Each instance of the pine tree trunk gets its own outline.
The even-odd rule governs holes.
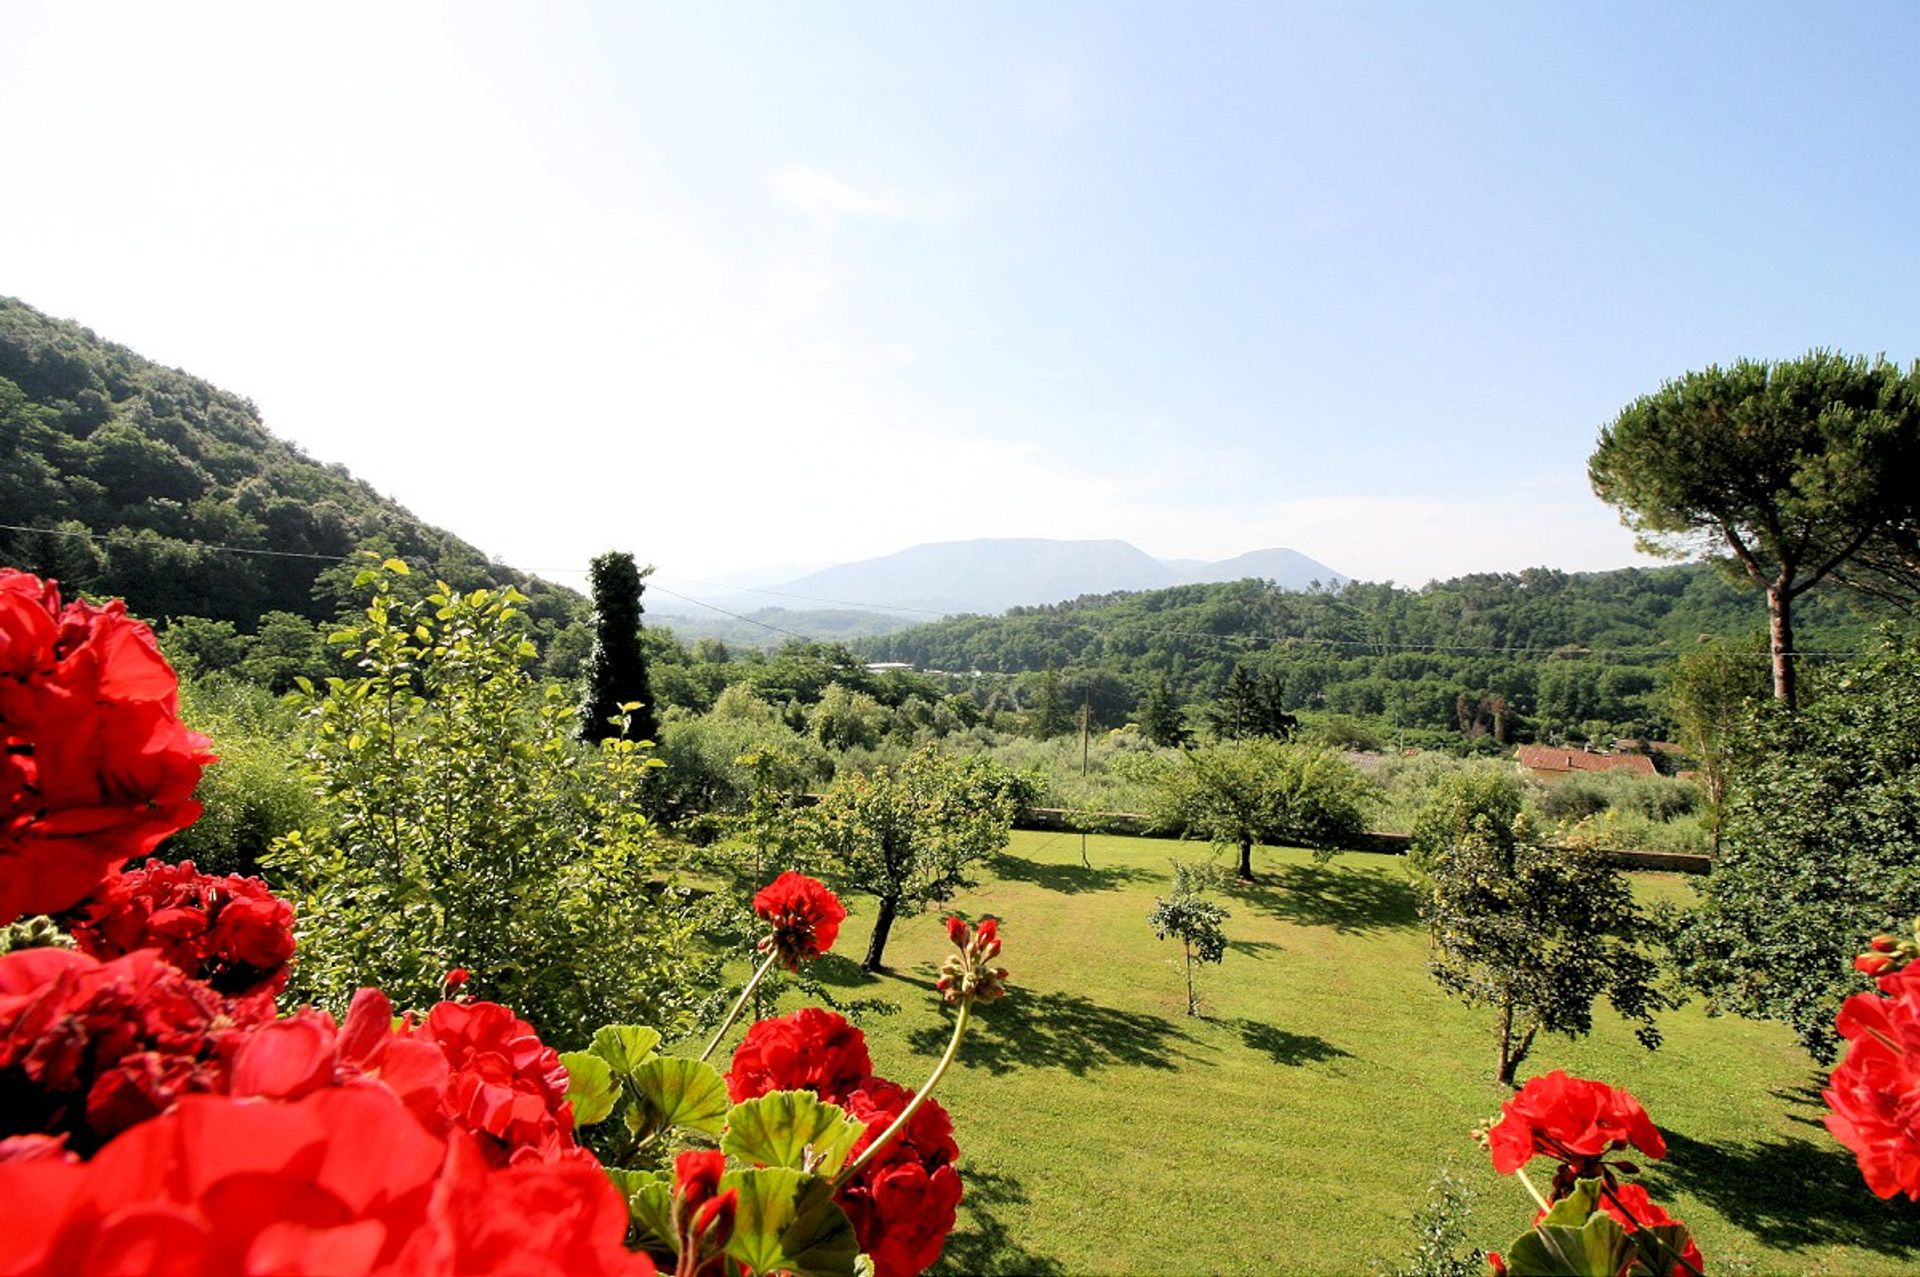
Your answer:
[[[863,969],[869,972],[877,972],[883,968],[883,953],[896,913],[896,903],[893,899],[882,897],[880,901],[879,908]]]
[[[1768,588],[1767,596],[1770,614],[1770,637],[1775,699],[1792,711],[1797,703],[1796,675],[1793,661],[1793,634],[1791,616],[1791,598],[1783,585],[1777,584]]]

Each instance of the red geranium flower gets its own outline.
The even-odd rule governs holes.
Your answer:
[[[150,859],[144,867],[108,877],[93,894],[67,915],[66,924],[81,951],[106,960],[142,948],[157,948],[173,966],[227,994],[277,993],[286,985],[294,944],[292,905],[273,895],[262,879],[237,875],[216,876],[199,873],[191,861],[171,865]]]
[[[830,950],[847,912],[835,894],[814,878],[790,871],[782,874],[753,897],[753,912],[773,927],[773,933],[758,944],[761,952],[777,952],[783,965],[792,970]]]
[[[1654,1159],[1665,1157],[1665,1141],[1638,1101],[1628,1092],[1599,1081],[1575,1078],[1557,1070],[1529,1080],[1518,1094],[1504,1103],[1502,1120],[1489,1131],[1489,1144],[1494,1168],[1502,1174],[1512,1174],[1538,1153],[1564,1163],[1556,1175],[1556,1188],[1563,1191],[1576,1178],[1602,1173],[1601,1158],[1630,1145]]]
[[[863,1032],[837,1013],[806,1006],[785,1017],[761,1020],[752,1025],[734,1054],[726,1085],[735,1104],[777,1090],[808,1090],[830,1102],[838,1103],[845,1094],[871,1074],[872,1068]]]
[[[643,1275],[655,1272],[650,1261],[623,1248],[628,1213],[619,1193],[596,1167],[567,1165],[491,1167],[464,1132],[441,1140],[410,1119],[397,1099],[378,1088],[328,1089],[291,1104],[192,1096],[172,1111],[125,1133],[85,1166],[42,1161],[0,1164],[0,1234],[9,1238],[0,1273],[128,1271],[171,1274],[327,1273],[331,1274],[552,1272]]]
[[[955,1222],[963,1185],[953,1164],[959,1155],[950,1117],[937,1101],[927,1100],[900,1134],[838,1192],[837,1199],[852,1221],[862,1250],[873,1259],[876,1277],[913,1277],[935,1263]],[[868,1077],[843,1102],[852,1117],[868,1124],[848,1159],[853,1160],[890,1127],[912,1098],[913,1092],[882,1077]]]
[[[178,717],[177,681],[147,626],[126,616],[123,603],[62,605],[54,584],[9,569],[0,571],[0,925],[28,913],[57,913],[87,895],[104,876],[132,857],[149,854],[168,836],[194,821],[201,808],[191,797],[205,765],[213,761],[206,738],[187,730]]]
[[[267,997],[229,998],[178,971],[153,950],[142,950],[105,963],[65,949],[30,949],[0,957],[0,1136],[23,1134],[65,1135],[76,1152],[88,1153],[115,1134],[164,1111],[185,1094],[226,1090],[229,1060],[248,1030],[272,1022],[275,1008]]]
[[[1833,1071],[1823,1095],[1833,1112],[1824,1120],[1829,1132],[1853,1152],[1869,1189],[1884,1199],[1903,1193],[1920,1201],[1920,1070],[1915,1067],[1920,1058],[1920,965],[1909,965],[1877,980],[1880,992],[1856,994],[1844,1002],[1835,1025],[1849,1043],[1845,1057]]]
[[[292,1099],[329,1087],[376,1085],[395,1094],[432,1133],[461,1129],[476,1136],[478,1149],[494,1164],[594,1160],[576,1141],[571,1105],[566,1099],[567,1074],[556,1052],[541,1041],[533,1028],[500,1004],[441,1002],[419,1024],[394,1022],[389,999],[378,989],[362,989],[356,996],[345,1027],[337,1029],[325,1014],[308,1010],[252,1034],[234,1053],[232,1093]]]

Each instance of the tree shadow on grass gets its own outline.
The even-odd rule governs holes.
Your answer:
[[[1284,947],[1275,942],[1255,940],[1237,939],[1227,941],[1227,948],[1259,960],[1265,960],[1265,954],[1284,952]]]
[[[957,1057],[962,1066],[984,1068],[996,1076],[1027,1068],[1059,1068],[1077,1077],[1114,1066],[1136,1066],[1172,1070],[1191,1057],[1181,1046],[1194,1040],[1171,1021],[1156,1015],[1124,1011],[1100,1005],[1079,994],[1036,993],[1020,990],[977,1011]],[[937,1056],[952,1036],[949,1024],[920,1027],[907,1036],[910,1047],[918,1053]]]
[[[1149,871],[1131,867],[1086,866],[1073,864],[1058,864],[1036,861],[1002,852],[989,863],[993,871],[1001,880],[1030,883],[1045,889],[1065,894],[1115,890],[1121,887],[1162,877]]]
[[[1339,1058],[1353,1058],[1351,1053],[1318,1036],[1294,1033],[1274,1026],[1246,1019],[1227,1021],[1239,1034],[1243,1043],[1250,1048],[1268,1054],[1278,1065],[1297,1067]]]
[[[1412,886],[1399,878],[1337,866],[1287,865],[1262,876],[1257,883],[1233,882],[1233,894],[1279,919],[1304,926],[1327,926],[1342,934],[1363,934],[1390,928],[1417,926],[1416,896]]]
[[[1709,1144],[1672,1131],[1665,1131],[1669,1154],[1665,1162],[1643,1163],[1645,1181],[1656,1200],[1670,1199],[1673,1191],[1683,1191],[1706,1201],[1730,1223],[1775,1248],[1790,1251],[1829,1245],[1850,1245],[1904,1260],[1920,1254],[1920,1239],[1905,1203],[1878,1200],[1865,1188],[1853,1156],[1835,1143],[1787,1137],[1744,1143]]]
[[[982,1277],[996,1277],[1031,1274],[1037,1277],[1062,1277],[1067,1271],[1058,1261],[1024,1248],[1015,1240],[1011,1229],[999,1219],[995,1208],[1025,1204],[1030,1200],[1019,1180],[1010,1176],[968,1168],[961,1164],[964,1196],[956,1229],[948,1237],[940,1260],[931,1271],[936,1274],[976,1274]]]
[[[807,974],[819,983],[837,988],[861,988],[879,983],[879,977],[864,970],[857,961],[836,953],[827,953],[810,963],[806,969]]]

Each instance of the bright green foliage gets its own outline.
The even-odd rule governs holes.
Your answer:
[[[725,1114],[726,1132],[720,1147],[729,1155],[756,1165],[811,1171],[830,1176],[838,1173],[866,1125],[849,1117],[842,1107],[825,1102],[808,1091],[775,1091],[734,1106]]]
[[[1796,702],[1792,602],[1835,572],[1889,529],[1916,525],[1920,500],[1920,364],[1906,370],[1888,362],[1817,351],[1799,359],[1775,362],[1746,360],[1689,373],[1630,404],[1603,432],[1588,465],[1592,484],[1599,497],[1617,507],[1645,550],[1677,557],[1708,554],[1765,591],[1770,609],[1776,698],[1791,707]]]
[[[1874,657],[1843,668],[1798,714],[1761,714],[1730,784],[1723,848],[1712,873],[1702,884],[1703,904],[1676,938],[1676,951],[1691,983],[1705,990],[1718,1008],[1788,1023],[1814,1057],[1830,1061],[1837,1043],[1832,1022],[1843,997],[1868,987],[1850,965],[1866,939],[1877,932],[1902,932],[1920,912],[1920,644],[1889,640]]]
[[[1641,1227],[1630,1232],[1600,1207],[1604,1184],[1601,1179],[1583,1179],[1564,1197],[1554,1203],[1544,1218],[1503,1252],[1507,1272],[1514,1277],[1617,1277],[1621,1274],[1648,1275],[1687,1271],[1679,1263],[1689,1241],[1688,1229],[1680,1223]]]
[[[659,1054],[660,1034],[652,1029],[633,1025],[606,1025],[595,1031],[590,1048],[561,1056],[569,1071],[568,1099],[574,1106],[576,1125],[586,1130],[585,1138],[608,1167],[626,1170],[656,1166],[664,1162],[663,1137],[674,1131],[712,1137],[721,1133],[731,1106],[723,1077],[707,1062]]]
[[[1252,881],[1251,849],[1256,842],[1313,847],[1323,860],[1349,845],[1366,830],[1366,816],[1376,802],[1376,791],[1367,779],[1335,752],[1317,747],[1257,738],[1188,751],[1182,762],[1163,770],[1154,813],[1162,826],[1238,851],[1240,877]]]
[[[1222,926],[1230,911],[1204,895],[1204,875],[1193,866],[1174,862],[1174,892],[1168,897],[1158,898],[1148,920],[1160,939],[1177,938],[1182,941],[1187,994],[1187,1015],[1198,1016],[1199,1008],[1194,982],[1195,962],[1219,964],[1223,961],[1227,942]]]
[[[828,685],[819,701],[808,716],[808,728],[814,739],[827,749],[872,748],[878,745],[892,724],[892,714],[876,698],[836,681]]]
[[[362,576],[374,595],[363,620],[334,636],[361,674],[300,693],[312,730],[307,762],[320,806],[315,829],[282,840],[269,860],[297,906],[301,959],[294,974],[296,995],[341,1008],[354,988],[377,982],[402,1006],[432,1002],[445,970],[460,965],[473,971],[472,993],[512,1005],[553,1041],[580,1040],[593,1024],[639,1017],[678,1030],[689,1016],[691,932],[681,891],[661,882],[662,852],[636,802],[651,759],[640,743],[621,737],[585,753],[572,744],[573,713],[558,688],[537,688],[525,667],[533,654],[513,592],[435,590],[416,604],[396,599],[392,581],[405,565],[393,561]]]
[[[967,883],[968,868],[1005,846],[1021,788],[1016,779],[982,758],[945,756],[929,745],[913,752],[902,764],[843,777],[831,787],[811,814],[810,827],[829,863],[828,871],[845,890],[875,897],[880,905],[864,967],[878,971],[893,920],[946,900]]]
[[[1509,1083],[1541,1031],[1577,1036],[1591,1032],[1593,1004],[1602,994],[1624,1018],[1637,1022],[1636,1035],[1650,1049],[1661,1041],[1652,1014],[1669,1004],[1654,986],[1655,966],[1636,944],[1647,928],[1626,879],[1589,850],[1574,846],[1548,848],[1534,839],[1522,814],[1523,796],[1514,778],[1490,771],[1462,771],[1437,782],[1415,822],[1410,853],[1420,917],[1429,926],[1431,973],[1442,987],[1471,1006],[1490,1006],[1498,1012],[1498,1079]]]
[[[168,840],[163,854],[173,860],[191,860],[205,873],[259,874],[262,859],[277,839],[310,825],[315,817],[315,798],[297,763],[297,744],[301,727],[295,710],[257,685],[222,676],[183,681],[180,688],[184,720],[214,739],[218,760],[205,771],[194,794],[204,807],[197,821]]]
[[[1049,669],[1040,674],[1034,686],[1032,703],[1028,713],[1027,728],[1029,734],[1041,739],[1048,739],[1065,734],[1074,728],[1077,721],[1075,710],[1070,704],[1062,681],[1057,671]]]
[[[1765,659],[1758,650],[1729,646],[1701,646],[1677,659],[1665,672],[1663,689],[1668,710],[1676,727],[1677,740],[1694,761],[1712,813],[1714,849],[1718,853],[1723,824],[1725,791],[1742,738],[1748,729],[1752,711],[1765,694]]]
[[[860,1254],[853,1226],[835,1200],[832,1182],[825,1177],[777,1167],[728,1172],[721,1180],[721,1192],[736,1188],[740,1195],[735,1230],[726,1254],[756,1273],[790,1272],[796,1277],[853,1277]]]
[[[1427,1196],[1412,1218],[1413,1247],[1400,1262],[1383,1271],[1384,1277],[1483,1277],[1488,1271],[1483,1251],[1472,1245],[1470,1231],[1472,1194],[1467,1184],[1449,1163],[1438,1167],[1428,1185]]]
[[[592,559],[590,574],[593,602],[593,644],[587,660],[587,683],[578,725],[581,740],[597,742],[622,735],[651,742],[658,738],[658,721],[649,684],[647,660],[640,640],[644,573],[639,570],[631,553],[609,552]]]

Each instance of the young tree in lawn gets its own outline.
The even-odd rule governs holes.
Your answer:
[[[1703,554],[1748,577],[1767,597],[1775,698],[1791,709],[1796,702],[1792,602],[1867,551],[1898,560],[1901,538],[1920,522],[1920,486],[1912,478],[1920,464],[1920,365],[1909,371],[1888,362],[1817,351],[1795,361],[1746,361],[1687,374],[1629,405],[1604,429],[1588,466],[1593,489],[1617,509],[1644,549],[1677,558]]]
[[[1430,931],[1430,971],[1441,986],[1471,1006],[1489,1006],[1497,1010],[1498,1079],[1509,1085],[1541,1030],[1577,1037],[1591,1031],[1593,1003],[1603,994],[1623,1017],[1637,1022],[1636,1035],[1651,1050],[1661,1039],[1652,1014],[1670,1003],[1654,986],[1655,966],[1634,941],[1647,928],[1626,880],[1589,849],[1544,846],[1534,840],[1521,815],[1523,799],[1518,781],[1503,773],[1476,770],[1457,773],[1438,783],[1415,819],[1409,863],[1415,871],[1419,913]]]
[[[587,663],[587,689],[578,722],[580,738],[591,743],[605,740],[622,732],[616,721],[626,717],[626,732],[634,739],[657,740],[659,725],[648,677],[648,667],[640,636],[644,572],[637,568],[632,554],[610,551],[592,560],[590,574],[593,603],[593,644]]]
[[[1140,726],[1154,744],[1164,747],[1184,747],[1190,743],[1191,733],[1187,726],[1182,708],[1172,691],[1170,681],[1165,674],[1161,674],[1146,698],[1141,711]]]
[[[1195,962],[1221,963],[1227,942],[1221,925],[1230,914],[1224,907],[1206,897],[1210,866],[1195,866],[1176,861],[1173,866],[1173,891],[1169,897],[1158,898],[1148,920],[1159,939],[1179,938],[1183,945],[1187,1000],[1187,1015],[1198,1016],[1198,1003],[1194,982]]]
[[[880,970],[893,921],[948,899],[966,884],[968,868],[1006,845],[1018,802],[1018,781],[984,758],[946,756],[930,745],[915,751],[897,767],[882,767],[838,779],[809,815],[812,831],[843,889],[875,897],[879,906],[863,969]]]
[[[1281,843],[1312,848],[1323,861],[1364,833],[1367,814],[1377,798],[1377,791],[1361,773],[1332,750],[1256,738],[1192,750],[1162,774],[1155,800],[1157,823],[1238,851],[1238,877],[1249,882],[1256,880],[1250,858],[1255,843]]]

